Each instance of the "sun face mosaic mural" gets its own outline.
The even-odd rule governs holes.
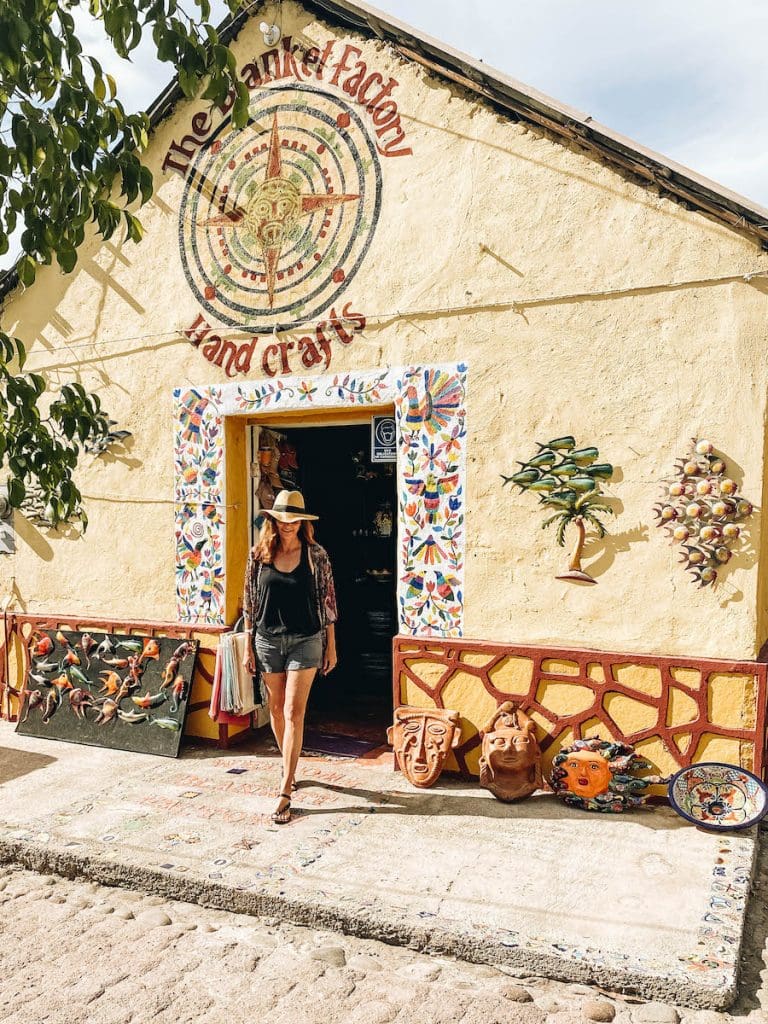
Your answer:
[[[374,140],[355,106],[333,93],[298,83],[260,91],[252,101],[248,126],[234,133],[227,119],[213,133],[191,163],[180,208],[179,237],[184,274],[197,300],[215,322],[267,332],[312,320],[335,304],[363,263],[379,220],[382,187],[380,161]]]

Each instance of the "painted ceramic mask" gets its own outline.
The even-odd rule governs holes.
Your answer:
[[[481,731],[482,751],[479,763],[480,771],[480,785],[489,790],[498,800],[511,801],[525,798],[543,786],[541,770],[541,752],[535,736],[535,725],[527,715],[511,702],[504,702]]]
[[[603,755],[584,750],[580,750],[569,754],[562,767],[565,774],[563,782],[568,791],[578,796],[592,798],[607,793],[611,779],[611,771],[607,760]]]
[[[399,767],[414,786],[425,788],[434,784],[442,771],[446,759],[451,749],[459,745],[461,734],[458,712],[441,709],[425,709],[408,706],[399,706],[394,713],[394,724],[387,730],[388,740],[394,748]]]
[[[569,805],[587,810],[617,813],[640,805],[645,799],[649,785],[666,783],[668,780],[656,775],[637,776],[635,772],[648,770],[652,765],[638,756],[631,746],[594,737],[577,741],[571,746],[559,752],[553,760],[550,781],[553,791]]]

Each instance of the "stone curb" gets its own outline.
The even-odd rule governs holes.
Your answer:
[[[100,884],[139,891],[210,908],[259,917],[275,917],[285,921],[407,947],[423,953],[452,956],[471,963],[493,965],[524,976],[537,975],[559,981],[589,983],[605,989],[636,994],[650,1000],[698,1009],[726,1010],[736,998],[736,971],[727,986],[715,987],[659,972],[644,972],[580,960],[524,947],[516,947],[445,930],[414,927],[380,914],[331,909],[288,897],[261,894],[211,881],[180,876],[153,869],[16,840],[0,839],[0,863],[13,864],[42,873],[56,874],[69,879],[84,878]]]

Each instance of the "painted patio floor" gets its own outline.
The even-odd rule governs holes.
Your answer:
[[[690,1006],[725,1008],[735,996],[739,952],[756,845],[755,831],[719,837],[694,829],[664,807],[614,816],[589,814],[566,808],[551,795],[541,794],[518,805],[503,805],[473,784],[451,779],[428,791],[416,790],[392,770],[389,760],[306,759],[295,801],[296,816],[288,826],[274,826],[267,819],[279,786],[279,763],[273,755],[191,749],[175,760],[16,736],[11,724],[0,722],[0,858],[33,867],[239,911],[274,916],[476,961],[503,965],[512,972],[586,982]]]

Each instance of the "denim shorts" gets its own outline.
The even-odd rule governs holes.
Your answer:
[[[254,651],[260,670],[266,673],[280,673],[321,667],[323,652],[323,639],[322,632],[310,635],[280,634],[270,636],[254,633],[253,638]]]

